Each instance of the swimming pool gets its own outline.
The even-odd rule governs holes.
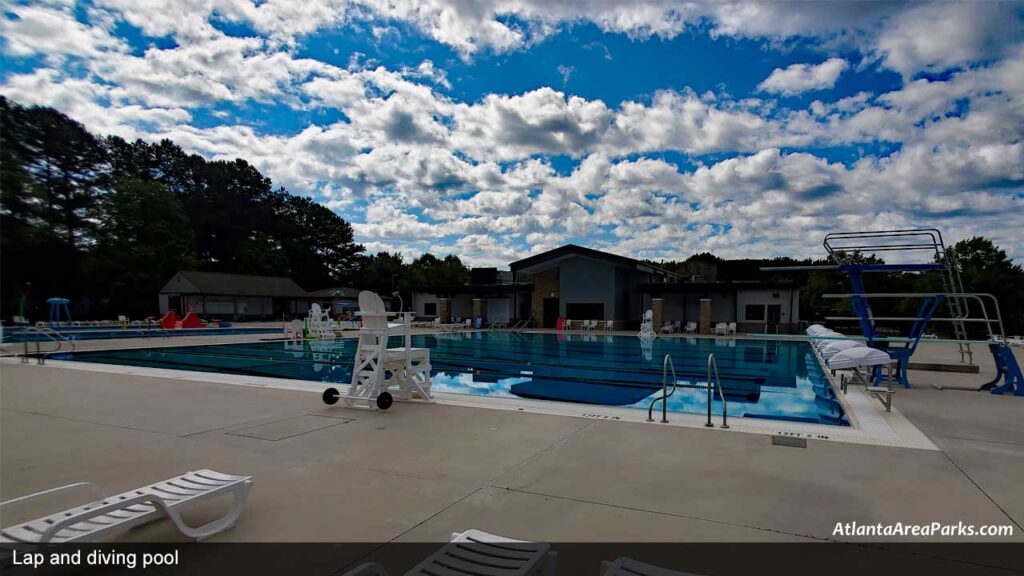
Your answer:
[[[278,334],[282,333],[282,328],[245,328],[241,327],[168,329],[132,327],[125,328],[81,327],[62,327],[54,330],[69,340],[119,339],[123,338],[224,335],[269,334]],[[31,329],[15,328],[5,328],[2,342],[39,342],[52,341],[51,337]]]
[[[671,353],[679,380],[678,392],[668,400],[669,412],[706,413],[706,370],[708,353],[715,354],[730,417],[738,416],[846,426],[850,423],[807,342],[726,339],[658,338],[653,341],[624,336],[470,332],[464,333],[413,336],[413,346],[431,348],[432,388],[437,392],[563,401],[644,409],[661,390],[663,356]],[[61,356],[77,361],[342,383],[349,383],[356,339],[261,342],[237,344],[84,352]],[[712,411],[721,414],[721,403],[716,397]]]

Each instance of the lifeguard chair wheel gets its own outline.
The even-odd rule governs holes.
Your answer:
[[[376,404],[379,409],[383,410],[387,410],[391,406],[393,402],[393,398],[391,394],[387,392],[382,392],[376,399]]]
[[[332,405],[338,402],[340,395],[339,391],[335,388],[329,386],[323,393],[322,397],[325,404]]]

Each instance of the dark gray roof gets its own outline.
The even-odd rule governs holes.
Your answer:
[[[678,274],[664,270],[653,265],[631,258],[597,250],[572,244],[568,244],[560,247],[525,258],[510,264],[510,268],[513,272],[550,260],[569,255],[577,255],[610,262],[619,265],[633,268],[638,267],[649,268],[670,277],[678,277]]]
[[[285,297],[307,297],[308,293],[291,278],[214,272],[192,271],[180,271],[161,289],[160,293],[185,294],[197,294],[239,296]]]

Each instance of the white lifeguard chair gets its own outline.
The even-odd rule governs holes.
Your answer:
[[[344,398],[347,407],[385,410],[396,400],[432,403],[429,348],[412,348],[410,328],[413,314],[409,312],[398,313],[403,321],[399,323],[389,323],[383,300],[375,292],[363,291],[359,294],[359,314],[362,318],[362,326],[359,333],[350,386]],[[324,403],[334,404],[342,397],[336,388],[328,388],[323,395]],[[388,349],[388,341],[390,336],[402,336],[404,346]]]
[[[640,330],[637,336],[642,339],[652,339],[657,337],[657,334],[654,329],[653,314],[653,310],[647,310],[644,315]]]
[[[322,310],[318,303],[313,303],[309,309],[307,321],[309,333],[312,336],[319,339],[333,339],[335,336],[333,328],[334,324],[327,310]]]

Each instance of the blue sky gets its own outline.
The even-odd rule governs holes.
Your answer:
[[[723,256],[819,256],[820,236],[837,229],[939,226],[954,240],[976,234],[989,236],[1019,259],[1024,257],[1019,225],[1024,221],[1024,4],[677,2],[671,0],[607,1],[585,5],[575,1],[324,0],[296,3],[277,0],[14,2],[4,8],[0,93],[22,103],[55,106],[97,132],[152,140],[166,137],[210,158],[244,157],[293,193],[312,196],[354,223],[357,239],[373,251],[454,253],[474,264],[498,265],[569,241],[642,258],[680,258],[707,250]]]

